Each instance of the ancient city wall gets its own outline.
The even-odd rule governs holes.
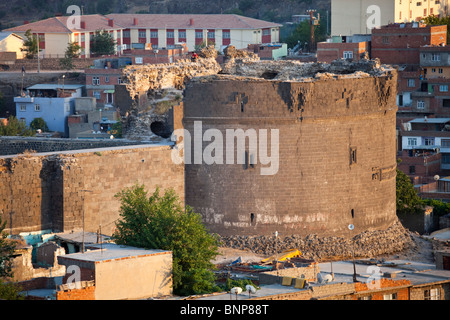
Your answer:
[[[102,233],[110,235],[115,225],[114,221],[119,218],[119,201],[113,196],[125,188],[136,184],[144,184],[149,192],[153,192],[158,185],[162,189],[173,188],[183,201],[184,199],[184,166],[175,165],[171,160],[172,146],[160,144],[70,151],[42,155],[33,154],[0,158],[0,213],[3,221],[7,221],[6,231],[16,234],[22,232],[49,229],[62,232],[81,229],[83,225],[83,208],[85,213],[85,231],[96,232],[101,224]]]
[[[350,235],[349,224],[354,224],[354,234],[373,229],[384,229],[396,222],[395,205],[395,190],[396,162],[395,153],[396,71],[390,71],[382,75],[334,75],[324,74],[297,81],[267,80],[276,76],[276,72],[266,72],[260,78],[230,75],[219,75],[195,79],[186,86],[184,102],[184,128],[194,135],[195,121],[202,122],[202,134],[208,129],[217,129],[226,138],[226,129],[258,130],[267,128],[268,155],[271,151],[271,131],[279,130],[279,168],[274,175],[261,175],[262,168],[268,167],[257,160],[260,152],[247,145],[244,152],[237,154],[237,143],[234,143],[235,159],[246,156],[247,164],[186,164],[186,202],[202,214],[206,225],[212,231],[225,236],[234,235],[272,234],[276,231],[285,236],[289,234]],[[202,151],[210,144],[212,140],[202,142]],[[248,162],[252,158],[257,162],[252,166]],[[192,143],[190,151],[193,156],[195,150]]]
[[[137,145],[143,143],[139,141],[115,140],[96,139],[71,139],[49,138],[10,136],[0,136],[0,156],[20,154],[25,152],[36,152],[40,153],[49,152],[55,152],[71,150],[114,147],[129,145]]]

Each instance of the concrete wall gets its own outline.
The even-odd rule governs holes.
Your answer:
[[[256,151],[246,147],[246,151],[256,159],[255,167],[236,164],[186,165],[186,202],[202,214],[205,223],[209,229],[222,235],[240,235],[271,234],[276,231],[284,235],[293,234],[348,234],[348,225],[352,222],[359,233],[370,228],[381,229],[386,228],[396,220],[395,207],[396,145],[395,123],[396,111],[396,75],[380,78],[363,78],[306,82],[285,82],[262,80],[221,79],[190,83],[185,90],[184,107],[184,128],[194,136],[194,121],[202,121],[202,133],[209,129],[217,129],[222,134],[225,146],[226,129],[268,129],[268,155],[270,151],[271,129],[279,130],[279,168],[275,175],[262,175],[261,170],[269,165],[262,165]],[[350,164],[350,151],[354,147],[357,151],[357,163]],[[202,146],[203,150],[211,143],[205,141]],[[190,151],[194,155],[193,142]],[[238,149],[234,142],[234,153]],[[243,153],[234,157],[244,157]]]
[[[140,257],[133,259],[118,259],[110,261],[104,261],[95,265],[95,300],[101,300],[137,299],[142,298],[164,296],[172,294],[172,257],[171,253],[163,253]]]
[[[7,221],[7,231],[15,234],[27,231],[38,231],[44,229],[50,229],[63,232],[82,228],[83,207],[85,212],[85,225],[86,231],[96,232],[101,223],[103,233],[111,234],[115,225],[115,220],[119,218],[119,201],[113,196],[120,191],[137,183],[145,185],[149,192],[153,192],[158,185],[162,190],[173,187],[183,202],[184,198],[184,169],[171,161],[171,145],[142,145],[140,146],[121,147],[106,149],[93,149],[78,151],[68,151],[64,153],[32,154],[25,156],[13,156],[0,159],[0,212],[3,221]],[[89,190],[93,192],[85,192],[80,190]]]

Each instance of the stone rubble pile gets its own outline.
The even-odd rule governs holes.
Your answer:
[[[322,260],[333,259],[344,259],[351,258],[353,253],[354,248],[355,257],[364,258],[373,258],[385,254],[390,254],[409,249],[413,249],[415,245],[408,230],[403,227],[399,221],[386,230],[382,231],[367,231],[357,235],[353,239],[349,238],[332,236],[330,237],[319,237],[314,234],[309,235],[305,237],[294,235],[284,237],[266,236],[236,236],[220,237],[222,247],[244,250],[249,250],[257,254],[267,255],[271,255],[291,249],[299,249],[302,253],[302,257],[306,259]]]

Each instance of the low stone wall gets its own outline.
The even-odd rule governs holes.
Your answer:
[[[34,152],[41,153],[74,150],[115,147],[133,145],[146,144],[140,141],[120,140],[107,140],[103,139],[99,140],[89,139],[69,139],[47,138],[12,137],[0,136],[0,156],[8,155],[21,154],[25,152]]]
[[[37,58],[35,59],[18,59],[14,65],[11,65],[8,71],[21,71],[23,65],[26,71],[36,71],[38,66],[38,62]],[[61,67],[60,62],[61,58],[45,58],[39,60],[39,66],[40,70],[66,70],[65,68]],[[93,58],[87,59],[81,58],[79,59],[73,59],[73,65],[75,70],[80,70],[88,68],[95,63]]]
[[[354,235],[354,245],[351,238],[338,237],[334,236],[330,237],[319,237],[314,234],[308,235],[304,237],[294,235],[286,237],[278,237],[275,244],[275,236],[233,236],[221,237],[221,246],[226,247],[244,250],[250,250],[258,254],[270,255],[291,249],[299,249],[302,253],[302,258],[308,259],[312,259],[316,261],[331,259],[347,259],[352,257],[353,247],[354,246],[355,257],[365,257],[369,258],[376,257],[383,254],[388,254],[402,251],[409,248],[414,245],[408,230],[404,228],[400,222],[397,222],[386,230],[368,231]]]

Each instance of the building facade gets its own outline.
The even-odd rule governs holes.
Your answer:
[[[78,43],[81,48],[81,52],[80,57],[84,57],[89,58],[91,53],[90,49],[91,41],[95,33],[101,30],[109,32],[117,44],[117,52],[120,52],[122,41],[122,27],[115,24],[113,20],[98,14],[81,16],[78,22],[71,17],[65,16],[59,16],[46,19],[31,23],[27,23],[23,25],[3,30],[9,32],[13,32],[23,37],[27,30],[31,30],[33,36],[39,38],[39,42],[40,56],[48,58],[63,58],[69,43]]]
[[[419,21],[429,15],[448,15],[448,0],[428,1],[389,0],[331,0],[331,36],[338,36],[340,35],[347,36],[355,34],[370,34],[374,26],[381,26],[393,23],[403,23],[415,21]]]
[[[189,50],[192,51],[197,47],[203,44],[206,45],[214,44],[217,50],[221,50],[225,46],[232,45],[239,49],[247,48],[248,44],[255,44],[279,42],[279,32],[280,24],[265,21],[232,14],[110,14],[106,16],[124,27],[123,40],[124,48],[129,49],[144,49],[146,43],[151,45],[153,49],[163,48],[172,49],[178,43],[186,43]]]
[[[91,57],[90,42],[95,33],[102,29],[109,32],[117,44],[116,53],[121,54],[128,49],[144,49],[151,44],[152,49],[174,49],[176,44],[185,43],[190,51],[196,50],[197,46],[214,44],[219,51],[225,46],[232,45],[239,49],[247,48],[248,44],[257,44],[279,42],[279,34],[280,24],[265,21],[231,14],[111,14],[106,16],[96,15],[82,15],[78,23],[74,23],[73,17],[59,16],[7,29],[5,31],[14,32],[22,37],[29,28],[33,35],[38,37],[42,57],[63,57],[69,43],[76,42],[81,46],[81,57]]]
[[[35,118],[42,118],[46,123],[50,131],[58,132],[68,137],[68,130],[67,117],[74,112],[74,98],[82,96],[82,91],[83,85],[66,85],[38,84],[27,88],[27,94],[13,99],[16,104],[16,117],[25,122],[28,127]]]
[[[20,50],[22,49],[24,43],[24,39],[21,37],[13,33],[9,32],[0,32],[0,53],[13,52],[16,54],[16,58],[21,60],[24,56],[24,52]]]

